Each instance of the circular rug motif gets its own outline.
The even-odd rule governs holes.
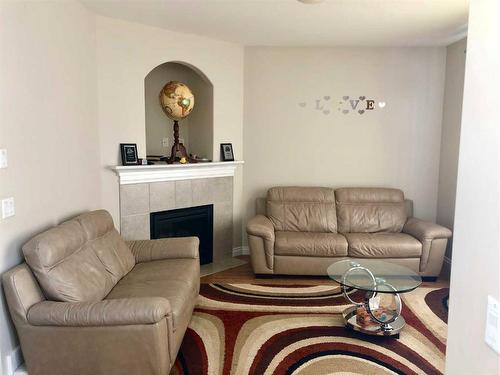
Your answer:
[[[404,304],[402,314],[408,324],[401,333],[399,339],[367,336],[344,328],[340,312],[348,306],[337,284],[311,286],[297,285],[235,284],[202,284],[197,305],[174,366],[170,375],[199,374],[315,374],[444,374],[446,334],[446,310],[442,302],[449,289],[421,288],[402,296]],[[351,291],[353,299],[363,298],[362,293]]]

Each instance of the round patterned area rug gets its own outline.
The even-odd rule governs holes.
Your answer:
[[[344,328],[341,313],[348,306],[337,285],[305,286],[282,286],[259,284],[202,284],[198,301],[171,375],[266,374],[444,374],[447,308],[445,303],[448,289],[426,288],[422,287],[402,296],[404,304],[402,314],[408,323],[398,339],[367,336]]]

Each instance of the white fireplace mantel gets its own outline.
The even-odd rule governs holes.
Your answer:
[[[243,161],[234,161],[230,162],[214,162],[186,164],[168,164],[121,166],[116,166],[112,168],[118,176],[120,185],[168,181],[185,180],[189,179],[208,178],[234,176],[235,170],[237,166],[244,163]]]

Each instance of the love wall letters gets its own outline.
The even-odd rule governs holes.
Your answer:
[[[349,96],[344,96],[337,102],[333,101],[330,96],[323,96],[322,98],[313,100],[312,108],[315,110],[320,111],[325,115],[329,115],[332,111],[333,108],[345,115],[352,113],[356,113],[362,115],[368,111],[372,111],[378,109],[383,109],[386,105],[385,101],[377,101],[373,99],[368,99],[364,96],[355,97],[353,98]],[[308,104],[307,102],[300,102],[298,107],[306,108]]]

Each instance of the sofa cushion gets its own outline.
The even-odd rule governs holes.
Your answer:
[[[266,207],[267,215],[273,224],[276,231],[318,232],[337,232],[337,220],[335,206],[335,199],[334,190],[330,188],[312,187],[275,187],[268,190],[267,196]]]
[[[328,257],[343,256],[347,256],[347,242],[344,236],[336,233],[302,232],[282,232],[276,232],[275,249],[275,254],[279,255]]]
[[[135,266],[135,258],[131,250],[114,227],[113,221],[109,213],[103,210],[99,210],[78,216],[75,220],[79,221],[86,234],[88,244],[93,250],[109,274],[114,284],[129,272]]]
[[[190,319],[190,314],[186,314],[194,307],[199,290],[199,259],[167,259],[136,264],[132,271],[119,281],[106,298],[107,299],[131,298],[136,297],[165,297],[170,303],[173,314],[174,331],[179,328],[185,329]]]
[[[407,218],[403,192],[397,189],[379,188],[342,188],[335,191],[337,209],[338,229],[340,233],[364,233],[387,232],[397,233],[401,231],[405,223]]]
[[[106,211],[101,210],[87,213],[48,230],[36,236],[22,247],[26,261],[35,275],[45,295],[49,299],[57,301],[80,302],[98,301],[103,299],[115,285],[117,281],[133,268],[134,257],[114,228],[112,218]]]
[[[348,255],[353,257],[368,258],[409,258],[420,257],[422,253],[422,244],[416,239],[408,234],[400,233],[345,233],[348,244]]]

